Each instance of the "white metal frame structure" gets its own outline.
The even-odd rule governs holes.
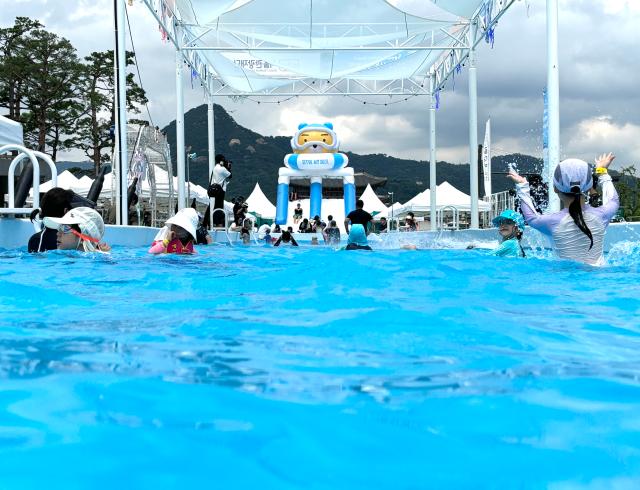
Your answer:
[[[184,207],[184,118],[182,73],[184,63],[199,78],[206,92],[209,118],[209,171],[213,170],[214,141],[213,98],[217,96],[245,97],[250,96],[282,97],[301,96],[430,96],[430,176],[432,184],[436,182],[436,148],[435,117],[438,95],[449,78],[468,62],[470,70],[469,97],[469,145],[472,210],[471,227],[478,228],[477,99],[475,49],[483,39],[489,40],[498,21],[516,0],[443,0],[422,2],[435,14],[430,18],[413,16],[383,0],[361,0],[349,3],[330,0],[316,0],[316,5],[336,4],[334,21],[314,18],[314,0],[299,2],[281,17],[274,15],[293,0],[284,0],[269,3],[263,0],[142,0],[176,50],[176,114],[178,182],[178,208]],[[371,5],[371,10],[389,8],[389,21],[366,24],[357,16],[367,16],[366,8],[344,15],[339,11],[352,8],[357,5]],[[318,60],[318,65],[331,68],[328,72],[309,74],[299,67],[307,59]],[[368,61],[350,71],[333,68],[344,57]],[[379,72],[392,73],[395,68],[405,75],[397,77],[374,76]],[[252,17],[252,11],[270,6],[262,18]],[[557,106],[550,105],[550,122],[556,117]],[[307,7],[307,18],[299,16],[299,10]],[[410,63],[414,69],[409,73],[401,71]],[[124,65],[117,73],[124,79]],[[125,0],[113,0],[123,8]],[[555,4],[558,0],[547,0],[548,4]],[[275,57],[281,64],[272,63]],[[433,228],[437,220],[431,219]]]

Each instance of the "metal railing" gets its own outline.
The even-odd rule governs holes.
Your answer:
[[[0,147],[0,154],[17,151],[18,155],[12,160],[8,170],[8,208],[0,208],[0,214],[26,214],[30,213],[35,209],[39,208],[39,201],[40,171],[38,159],[39,158],[49,165],[52,175],[52,181],[53,187],[57,186],[57,170],[55,165],[51,158],[44,153],[28,149],[20,145],[11,144]],[[15,170],[18,164],[27,157],[32,163],[33,180],[32,187],[33,196],[32,207],[15,208]]]

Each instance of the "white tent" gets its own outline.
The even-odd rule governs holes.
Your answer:
[[[276,213],[276,208],[263,193],[258,183],[257,182],[250,196],[246,200],[248,206],[248,211],[256,214],[265,219],[275,219]]]
[[[454,206],[460,211],[465,212],[469,212],[471,208],[471,197],[459,190],[447,182],[444,182],[436,187],[436,207],[439,210],[447,206]],[[394,209],[394,214],[405,214],[409,212],[424,215],[430,213],[430,190],[427,189],[405,203],[401,208],[396,211]],[[479,211],[490,211],[490,204],[484,201],[479,201]]]
[[[57,187],[71,190],[80,194],[82,189],[83,185],[70,171],[66,170],[57,176]],[[39,186],[39,192],[42,193],[46,192],[53,187],[51,180],[44,183]],[[33,190],[31,190],[29,195],[32,195]]]
[[[388,219],[394,218],[398,216],[400,209],[404,206],[400,202],[396,202],[383,211],[379,214],[375,216],[375,220],[378,220],[384,217]]]
[[[23,129],[21,124],[3,116],[0,116],[0,147],[9,144],[14,144],[24,146],[23,137]]]
[[[364,203],[364,210],[372,214],[378,214],[384,212],[388,209],[375,193],[370,184],[367,184],[366,188],[360,197],[360,198]]]

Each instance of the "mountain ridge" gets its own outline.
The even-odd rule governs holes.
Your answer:
[[[228,190],[229,196],[240,195],[248,196],[258,181],[266,196],[275,203],[278,170],[283,164],[284,155],[291,152],[290,138],[285,136],[265,136],[238,124],[222,106],[214,104],[215,146],[217,153],[222,153],[233,162],[233,177]],[[383,154],[362,155],[347,151],[351,167],[357,172],[365,172],[388,179],[386,185],[377,189],[378,195],[394,192],[394,201],[404,202],[429,187],[429,162],[399,158]],[[185,115],[185,147],[191,147],[191,151],[198,155],[191,163],[189,172],[191,181],[206,187],[208,183],[208,160],[207,105],[202,105],[189,110]],[[539,173],[542,168],[542,160],[528,155],[512,154],[492,157],[492,181],[493,193],[512,188],[512,182],[506,178],[509,163],[514,163],[521,173]],[[447,181],[461,191],[470,193],[469,164],[454,164],[442,161],[437,161],[437,184]],[[175,169],[176,153],[175,120],[162,129],[167,136]],[[480,194],[484,194],[481,176],[479,183]]]

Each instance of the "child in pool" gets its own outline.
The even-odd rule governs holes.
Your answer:
[[[492,251],[493,255],[504,257],[525,257],[525,252],[520,242],[522,238],[525,226],[525,222],[523,216],[518,212],[511,210],[505,210],[498,216],[492,220],[493,225],[497,227],[499,234],[502,238],[502,242],[498,248]]]
[[[551,238],[556,253],[559,258],[574,260],[592,265],[602,265],[604,261],[604,240],[609,222],[619,208],[619,198],[607,169],[616,157],[611,153],[602,155],[595,160],[595,170],[587,162],[577,159],[566,159],[559,163],[554,171],[553,182],[554,190],[564,205],[564,209],[558,212],[543,215],[538,213],[531,199],[529,185],[526,179],[511,169],[509,176],[516,184],[516,190],[521,203],[521,209],[529,225]],[[603,205],[595,208],[588,205],[584,196],[593,186],[593,173],[597,174],[599,182],[602,187]]]
[[[165,226],[158,232],[148,253],[155,254],[169,253],[178,254],[191,254],[196,253],[193,246],[197,236],[196,230],[198,225],[198,216],[196,211],[192,208],[184,208],[167,220]]]

